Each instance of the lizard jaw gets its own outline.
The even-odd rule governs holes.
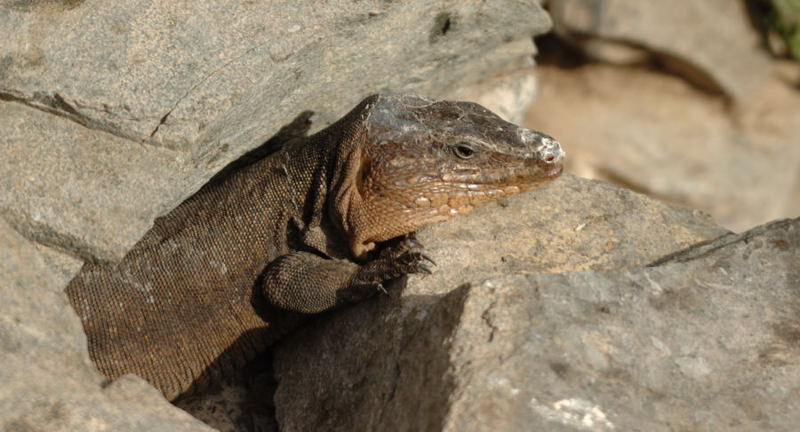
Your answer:
[[[558,177],[563,171],[563,165],[559,163],[547,169],[544,177],[539,170],[534,177],[525,181],[512,180],[503,184],[447,184],[434,189],[447,189],[440,193],[426,193],[421,190],[409,190],[416,198],[411,199],[407,196],[395,197],[395,199],[366,199],[353,188],[352,192],[358,196],[352,201],[348,218],[348,226],[352,227],[350,249],[355,258],[363,258],[379,243],[416,231],[424,226],[450,219],[456,216],[469,213],[475,208],[495,200],[518,194],[537,187]]]

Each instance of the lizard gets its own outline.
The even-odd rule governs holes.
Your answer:
[[[159,219],[118,263],[86,262],[66,288],[66,295],[81,321],[88,340],[90,358],[110,381],[127,373],[137,374],[158,388],[170,400],[191,392],[196,383],[220,377],[243,364],[287,332],[280,321],[293,313],[302,316],[327,310],[370,297],[382,289],[382,283],[407,274],[430,272],[431,263],[412,234],[421,227],[462,214],[484,203],[528,190],[554,179],[562,172],[564,153],[558,141],[548,135],[510,124],[477,103],[434,100],[414,95],[383,94],[369,96],[338,121],[310,136],[293,140],[267,156],[201,188],[197,193]]]

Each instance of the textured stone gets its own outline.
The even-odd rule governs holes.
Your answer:
[[[0,214],[29,238],[44,244],[55,245],[87,258],[118,259],[151,225],[153,219],[167,207],[181,199],[181,190],[182,159],[180,154],[164,149],[151,146],[137,145],[108,133],[93,131],[62,117],[50,115],[18,103],[0,102],[0,129],[4,134],[0,147]]]
[[[427,228],[418,236],[437,265],[431,277],[410,276],[400,298],[395,287],[390,287],[391,296],[383,296],[313,322],[276,348],[276,370],[279,380],[275,401],[279,423],[284,431],[315,430],[481,430],[489,425],[498,430],[530,430],[521,426],[531,416],[515,418],[517,403],[508,404],[483,387],[479,390],[463,387],[475,374],[486,374],[480,382],[506,392],[503,386],[539,388],[531,383],[503,380],[504,360],[525,354],[511,349],[518,346],[506,337],[494,339],[486,332],[470,335],[459,333],[468,326],[486,326],[490,319],[502,319],[506,305],[482,317],[480,312],[464,314],[470,293],[481,291],[479,280],[511,274],[527,275],[532,273],[589,270],[603,272],[640,267],[671,251],[727,233],[699,212],[669,206],[623,189],[566,175],[543,188],[509,199],[500,205],[488,205],[467,216]],[[530,321],[537,314],[526,312],[531,316],[504,323],[512,334],[531,335]],[[480,408],[457,405],[470,398],[484,400]],[[561,320],[550,315],[548,323],[557,328]],[[512,300],[527,306],[524,294]],[[476,369],[468,369],[470,363],[476,363]]]
[[[641,58],[616,45],[622,44],[645,49],[668,68],[702,85],[721,90],[739,102],[747,102],[759,92],[770,75],[771,67],[768,55],[762,46],[761,37],[751,23],[744,1],[716,0],[683,0],[667,2],[645,2],[637,0],[550,0],[548,4],[557,30],[562,35],[573,38],[590,55],[615,62],[626,61],[638,62]]]
[[[452,380],[443,430],[480,431],[487,425],[506,431],[543,430],[636,430],[659,431],[684,430],[794,431],[800,418],[800,367],[798,345],[800,294],[800,219],[767,225],[740,236],[728,235],[713,243],[679,255],[656,267],[621,273],[571,273],[560,275],[518,275],[493,279],[453,292],[427,321],[453,319],[446,341],[450,367],[440,371]],[[425,365],[401,364],[396,395],[408,390],[404,385],[430,373]],[[420,331],[421,337],[440,334]]]
[[[79,321],[69,306],[63,287],[80,268],[80,261],[40,246],[34,246],[5,223],[0,221],[0,347],[0,384],[0,432],[46,431],[205,431],[210,430],[197,420],[168,404],[156,389],[137,377],[127,376],[108,386],[104,386],[104,378],[95,370],[88,357],[85,338]]]
[[[99,2],[7,2],[0,6],[0,32],[7,36],[0,51],[0,105],[21,104],[40,110],[17,120],[13,150],[24,155],[24,143],[50,139],[49,148],[73,146],[76,132],[51,137],[43,123],[52,122],[54,129],[66,129],[57,121],[66,120],[86,129],[70,165],[57,165],[58,160],[42,159],[25,164],[19,172],[12,161],[0,159],[3,174],[15,178],[33,172],[41,199],[21,206],[19,196],[0,192],[4,213],[15,207],[13,222],[29,236],[102,259],[117,259],[141,236],[153,217],[177,205],[232,159],[259,144],[304,110],[316,111],[315,127],[320,128],[340,117],[367,94],[382,91],[416,92],[440,98],[493,77],[530,71],[533,66],[531,37],[550,28],[549,18],[535,2],[474,3],[442,0],[425,2],[343,1],[317,2],[288,0],[265,2],[214,1],[188,5],[165,1]],[[60,189],[48,187],[80,177],[83,167],[108,167],[94,174],[65,216],[43,204],[61,199]],[[87,231],[80,214],[90,214],[106,208],[97,234]],[[132,164],[119,163],[117,158],[132,157]],[[144,191],[140,196],[130,195],[129,190]],[[110,241],[107,234],[116,231],[118,237]],[[28,230],[34,220],[38,228]]]

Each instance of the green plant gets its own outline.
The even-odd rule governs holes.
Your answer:
[[[768,17],[768,25],[785,40],[789,53],[796,59],[800,60],[800,0],[769,0],[771,8]]]

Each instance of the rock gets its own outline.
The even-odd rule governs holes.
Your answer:
[[[780,217],[800,215],[797,205],[800,199],[800,149],[797,145],[796,132],[800,126],[800,94],[788,83],[778,79],[770,80],[759,97],[736,111],[730,110],[722,100],[692,87],[676,77],[633,68],[618,68],[596,64],[572,69],[565,69],[542,65],[538,68],[540,91],[538,100],[525,123],[527,127],[543,130],[559,138],[569,153],[570,170],[582,176],[605,179],[663,200],[708,212],[723,226],[738,232]]]
[[[63,287],[80,268],[80,261],[44,247],[33,245],[0,220],[0,311],[0,357],[2,361],[0,374],[0,431],[12,432],[41,430],[56,431],[211,431],[205,425],[167,403],[158,391],[138,377],[127,376],[107,386],[89,360],[85,339],[80,322],[69,306]]]
[[[283,430],[485,430],[487,424],[498,430],[532,430],[525,426],[536,412],[530,399],[507,399],[511,393],[538,391],[540,404],[550,404],[548,391],[558,391],[561,387],[546,388],[533,381],[536,374],[526,375],[526,355],[536,347],[520,344],[538,338],[532,324],[557,328],[564,322],[554,312],[540,322],[536,291],[550,290],[543,283],[531,291],[526,281],[537,280],[533,273],[590,270],[598,272],[633,271],[672,251],[727,233],[699,212],[669,206],[624,189],[567,175],[542,188],[477,210],[473,214],[427,228],[418,236],[437,265],[431,277],[409,276],[401,297],[397,293],[398,287],[389,288],[393,294],[359,304],[315,321],[276,347],[275,367],[279,382],[275,398],[278,422]],[[594,406],[579,399],[562,403],[563,409],[592,412]],[[505,362],[522,369],[521,376],[504,375]],[[587,319],[600,314],[588,306],[580,310]],[[514,292],[501,299],[491,291],[502,289]],[[553,281],[569,281],[571,276],[552,275]],[[580,295],[590,296],[593,290],[587,284]],[[480,297],[481,306],[471,306],[472,296]],[[616,419],[604,419],[599,413],[594,421],[598,424]],[[610,308],[615,300],[610,293],[606,297]],[[561,298],[571,302],[568,289]],[[569,393],[564,398],[580,398]]]
[[[536,98],[538,93],[538,86],[534,70],[527,65],[530,60],[530,49],[528,41],[522,40],[504,45],[501,50],[487,54],[494,57],[506,57],[524,60],[518,65],[513,67],[506,67],[506,72],[499,74],[495,73],[484,81],[474,85],[465,86],[454,90],[447,98],[454,100],[473,101],[482,105],[506,120],[516,124],[521,124]]]
[[[4,134],[0,147],[0,213],[20,232],[42,244],[54,245],[89,259],[97,258],[107,260],[119,259],[127,250],[151,225],[154,218],[173,202],[181,199],[180,187],[186,168],[182,166],[184,156],[163,148],[139,145],[105,132],[93,131],[62,117],[47,114],[22,104],[0,102],[0,129]]]
[[[117,260],[140,238],[155,216],[167,212],[200,187],[208,178],[234,158],[261,143],[305,109],[318,112],[314,127],[321,127],[337,119],[367,94],[382,91],[415,92],[440,98],[496,76],[521,73],[533,67],[531,37],[550,28],[550,20],[537,3],[483,4],[439,1],[422,3],[278,1],[268,2],[220,1],[189,6],[164,1],[119,3],[106,0],[95,2],[11,2],[0,16],[0,32],[8,36],[0,51],[0,118],[13,118],[15,134],[0,158],[3,175],[15,179],[12,192],[0,192],[0,208],[25,235],[96,259]],[[47,138],[49,148],[69,149],[69,161],[45,157],[16,168],[15,162],[29,153],[28,143],[39,143]],[[63,199],[63,189],[73,191],[69,204],[45,205]],[[19,196],[36,193],[40,199],[21,205]],[[84,225],[94,216],[102,228],[94,232]],[[75,181],[82,176],[92,177],[84,182]]]
[[[614,62],[638,62],[641,58],[618,44],[643,48],[658,58],[663,65],[701,85],[721,90],[738,102],[745,103],[757,95],[770,75],[771,64],[760,35],[752,25],[744,1],[714,0],[700,1],[685,0],[670,2],[644,2],[633,0],[552,0],[548,2],[557,32],[576,41],[589,55]]]
[[[685,252],[656,267],[625,272],[518,275],[495,278],[451,292],[423,322],[415,335],[449,355],[447,368],[415,363],[401,355],[397,367],[395,398],[424,393],[427,384],[420,377],[442,373],[450,383],[446,396],[442,430],[484,430],[485,424],[506,431],[543,430],[757,430],[794,431],[800,418],[800,371],[798,337],[800,326],[800,218],[767,225],[740,236],[727,235],[720,241]],[[400,348],[400,352],[424,343],[415,341]]]

